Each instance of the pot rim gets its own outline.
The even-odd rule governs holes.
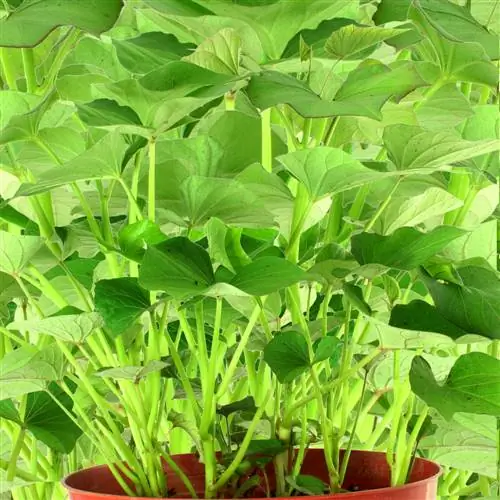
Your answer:
[[[432,465],[436,468],[436,472],[432,475],[426,478],[402,485],[392,487],[392,486],[355,492],[317,495],[312,495],[304,498],[313,498],[319,500],[325,500],[340,497],[344,498],[356,494],[358,497],[370,495],[374,493],[381,494],[396,491],[404,491],[430,481],[436,480],[443,474],[443,469],[438,463],[428,459],[420,457],[416,457],[416,461],[427,463]],[[61,482],[68,492],[77,494],[86,497],[91,497],[97,495],[105,499],[108,498],[116,500],[117,498],[125,500],[129,499],[140,500],[170,500],[170,497],[156,499],[153,497],[131,497],[124,495],[120,495],[87,491],[72,487],[67,483],[71,478],[85,471],[108,469],[108,465],[104,464],[78,470],[66,476]],[[353,450],[353,451],[376,455],[386,454],[384,452],[360,450]],[[173,500],[193,500],[189,497],[172,497]],[[278,500],[289,499],[289,497],[271,497],[271,500],[275,499]],[[194,454],[179,454],[173,456],[189,456]],[[200,497],[196,500],[207,500],[203,497]],[[248,498],[244,500],[257,500]]]

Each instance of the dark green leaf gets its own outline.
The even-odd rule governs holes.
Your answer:
[[[53,30],[59,26],[74,26],[96,36],[110,29],[117,20],[123,5],[123,0],[107,0],[103,2],[99,0],[46,0],[42,1],[26,1],[17,9],[8,16],[0,20],[0,46],[23,47],[31,47],[37,45]]]
[[[459,328],[465,330],[470,333],[483,335],[493,339],[500,339],[500,279],[495,271],[473,265],[459,268],[457,272],[462,284],[433,278],[427,274],[423,274],[423,280],[432,296],[438,312]]]
[[[479,414],[485,414],[500,417],[500,360],[486,354],[478,352],[472,352],[459,357],[450,372],[444,385],[439,385],[436,381],[430,366],[420,355],[414,358],[410,373],[410,379],[412,390],[430,406],[437,409],[445,418],[450,419],[455,413],[460,412]]]
[[[96,309],[101,315],[108,330],[113,337],[121,334],[131,326],[150,306],[150,302],[149,293],[140,286],[137,278],[129,278],[125,277],[98,281],[95,287],[95,305]]]
[[[442,315],[437,308],[422,300],[414,300],[407,304],[398,304],[392,309],[389,324],[392,326],[412,330],[417,330],[441,333],[455,339],[465,335],[470,332],[464,330]]]
[[[217,410],[217,413],[226,417],[234,413],[242,411],[255,413],[257,409],[254,398],[249,396],[241,400],[228,404],[220,406]]]
[[[158,225],[147,219],[145,219],[128,225],[121,229],[118,235],[119,244],[124,254],[133,259],[140,259],[145,252],[145,245],[150,246],[158,244],[166,240],[167,236],[161,231]]]
[[[315,347],[315,351],[314,355],[313,364],[318,363],[327,359],[334,360],[338,358],[343,348],[344,343],[337,338],[332,336],[321,338]]]
[[[287,483],[295,490],[299,493],[301,493],[304,495],[311,496],[324,495],[327,489],[327,485],[323,481],[317,477],[310,475],[303,475],[301,474],[295,477],[290,476],[286,477]]]
[[[307,279],[307,274],[298,266],[284,259],[276,257],[262,257],[243,267],[238,271],[235,277],[231,280],[230,284],[248,294],[259,296],[266,295],[287,287],[300,281]]]
[[[162,290],[176,298],[183,298],[201,293],[216,281],[208,253],[201,247],[184,237],[174,237],[156,246],[148,247],[139,272],[139,283],[148,290]]]
[[[465,234],[464,230],[451,226],[440,226],[427,233],[423,233],[413,228],[404,227],[397,230],[389,236],[384,236],[372,233],[361,233],[354,236],[351,241],[351,251],[358,262],[363,265],[374,263],[403,270],[413,270],[441,251],[448,244],[455,239]]]
[[[369,305],[365,300],[363,294],[363,290],[359,287],[350,283],[344,283],[343,286],[344,295],[351,304],[353,306],[365,315],[370,316],[372,315],[372,311]]]
[[[311,365],[307,342],[303,335],[294,331],[278,333],[267,345],[264,350],[264,359],[278,379],[282,384],[289,383],[309,369]]]

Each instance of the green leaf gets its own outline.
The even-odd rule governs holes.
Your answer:
[[[309,356],[307,341],[302,334],[292,331],[279,333],[267,344],[264,350],[264,360],[269,366],[278,379],[283,384],[290,383],[305,372],[311,367],[311,362]]]
[[[410,373],[410,381],[413,391],[430,406],[437,409],[446,419],[450,419],[457,412],[484,414],[500,417],[500,360],[486,354],[478,352],[472,352],[459,357],[455,363],[443,385],[439,385],[436,381],[429,365],[424,358],[418,356],[414,358]]]
[[[388,237],[372,233],[360,233],[353,236],[351,242],[351,252],[359,263],[363,265],[374,263],[403,270],[412,270],[420,266],[443,249],[453,240],[465,234],[464,230],[451,226],[440,226],[424,234],[415,228],[400,228]]]
[[[114,40],[113,43],[116,48],[116,53],[120,62],[128,71],[138,74],[146,74],[171,61],[179,60],[183,57],[191,53],[195,46],[191,44],[180,43],[174,35],[157,32],[144,33],[137,37],[124,40]]]
[[[150,306],[150,302],[149,293],[140,286],[137,278],[129,278],[126,277],[107,280],[101,280],[96,283],[95,288],[95,307],[103,319],[105,325],[113,337],[120,335],[130,327]]]
[[[73,26],[97,36],[103,32],[109,30],[117,20],[123,5],[122,0],[108,0],[104,2],[97,0],[46,0],[42,1],[26,1],[18,8],[0,20],[0,46],[21,47],[31,47],[40,43],[48,34],[59,26]]]
[[[60,186],[79,181],[88,180],[119,178],[121,173],[121,166],[123,157],[128,146],[119,134],[108,134],[92,147],[74,159],[65,164],[45,171],[38,176],[36,183],[32,184],[22,184],[15,196],[30,196],[48,191]]]
[[[275,456],[284,451],[285,446],[280,440],[274,439],[257,439],[251,441],[249,445],[245,454],[245,457],[251,457],[256,455],[265,456]]]
[[[35,392],[28,394],[24,419],[24,425],[28,431],[32,433],[35,438],[43,443],[56,452],[67,454],[73,450],[77,441],[83,432],[73,421],[60,406],[61,404],[70,414],[73,407],[73,401],[69,395],[65,392],[55,383],[51,383],[46,391]],[[58,400],[59,404],[56,403],[53,398]]]
[[[123,133],[147,135],[147,127],[143,126],[141,120],[136,112],[130,107],[126,105],[121,105],[110,99],[98,99],[91,102],[77,105],[79,117],[87,126],[97,127],[113,131],[118,130]]]
[[[0,362],[0,392],[3,398],[11,398],[38,391],[45,389],[48,382],[62,379],[63,363],[63,357],[56,345],[52,345],[44,349],[39,350],[31,346],[21,347],[5,355]]]
[[[343,348],[344,343],[337,338],[332,336],[321,338],[315,347],[315,351],[314,355],[313,364],[321,362],[327,359],[338,358]]]
[[[95,330],[103,325],[102,319],[97,313],[82,313],[80,314],[66,314],[33,320],[20,320],[12,322],[8,326],[9,330],[28,331],[32,334],[44,335],[48,335],[67,342],[77,344],[82,344],[89,335]]]
[[[318,200],[327,195],[336,194],[346,190],[372,182],[380,178],[381,174],[366,167],[353,157],[340,149],[319,146],[315,148],[300,150],[278,157],[277,160],[296,178],[305,186],[313,200]]]
[[[235,402],[229,404],[223,405],[217,408],[217,413],[227,418],[230,415],[237,412],[249,412],[256,413],[257,409],[254,398],[250,396]]]
[[[367,316],[372,316],[372,310],[369,305],[364,298],[362,289],[359,287],[350,283],[343,283],[343,291],[346,298],[354,307]]]
[[[429,97],[425,97],[422,103],[416,107],[415,112],[419,125],[428,130],[445,131],[453,128],[469,117],[474,114],[474,112],[467,99],[457,88],[456,84],[452,83],[443,86],[435,93]],[[482,140],[487,137],[481,137]]]
[[[295,490],[300,493],[304,495],[311,496],[323,495],[327,489],[327,485],[320,479],[314,476],[310,475],[305,475],[301,474],[294,477],[292,476],[288,476],[285,478],[287,483]]]
[[[166,240],[167,236],[161,231],[158,225],[147,219],[142,220],[126,226],[119,231],[118,238],[119,244],[121,249],[125,255],[132,259],[140,259],[145,252],[144,247],[153,245],[158,244]]]
[[[205,40],[188,56],[183,59],[187,61],[217,73],[236,75],[239,73],[239,69],[241,52],[241,42],[235,30],[227,28],[220,31],[213,36]]]
[[[325,46],[325,50],[328,55],[340,59],[352,58],[354,59],[359,58],[359,53],[367,49],[375,46],[381,42],[405,32],[406,30],[369,26],[359,26],[353,24],[342,27],[333,33],[326,42]]]
[[[443,189],[438,187],[430,187],[421,193],[416,193],[410,196],[398,196],[398,191],[379,218],[379,222],[374,227],[384,234],[390,234],[402,227],[414,227],[434,218],[442,215],[463,205],[462,201]]]
[[[425,168],[431,170],[436,170],[450,164],[460,162],[484,154],[500,150],[500,141],[496,140],[466,141],[449,132],[434,132],[425,130],[419,127],[404,125],[390,125],[384,129],[383,139],[390,158],[399,170],[407,170]]]
[[[425,273],[422,278],[430,293],[439,312],[449,321],[470,333],[479,334],[492,339],[500,339],[500,280],[496,272],[477,266],[469,265],[456,270],[461,284],[440,279],[436,279]]]
[[[6,231],[0,231],[0,271],[10,274],[19,274],[30,262],[42,247],[43,241],[40,237],[36,236],[17,235]]]
[[[458,326],[441,315],[437,308],[421,300],[414,300],[407,304],[398,304],[392,309],[389,324],[395,327],[411,330],[416,330],[440,333],[448,336],[454,340],[469,333]]]
[[[116,380],[129,380],[136,384],[143,378],[147,377],[149,374],[161,371],[168,365],[164,361],[153,360],[148,362],[145,366],[123,366],[114,368],[104,369],[96,373],[99,377],[110,378]]]
[[[252,77],[246,90],[249,98],[255,106],[261,109],[265,109],[281,104],[288,104],[303,117],[354,116],[364,116],[378,120],[382,118],[380,110],[384,103],[393,95],[403,95],[420,86],[426,85],[413,66],[409,65],[401,66],[392,70],[381,64],[361,67],[351,72],[346,81],[337,93],[333,102],[323,99],[304,83],[291,76],[273,71],[267,71]]]
[[[260,296],[267,295],[287,287],[300,281],[307,279],[307,275],[301,268],[285,259],[274,257],[261,257],[240,269],[230,283],[233,286],[251,295]]]
[[[184,237],[175,237],[155,246],[149,247],[143,259],[139,274],[139,283],[148,290],[162,290],[176,298],[180,299],[203,292],[211,285],[216,282],[208,253],[201,247]]]
[[[425,437],[419,444],[419,448],[432,460],[437,462],[442,466],[455,468],[459,470],[467,470],[493,478],[496,476],[497,471],[496,418],[491,416],[457,413],[452,421],[438,421],[437,430],[433,435]],[[464,425],[465,417],[469,420],[470,424]],[[496,500],[492,496],[491,500]]]

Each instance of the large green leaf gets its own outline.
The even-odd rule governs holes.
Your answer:
[[[130,278],[124,277],[107,280],[101,280],[96,283],[95,290],[95,307],[104,320],[105,325],[112,336],[119,335],[132,326],[137,319],[150,307],[150,302],[149,293],[138,285],[138,278]]]
[[[79,156],[65,164],[46,171],[40,174],[35,184],[22,184],[15,196],[30,196],[42,193],[67,184],[78,181],[100,179],[119,178],[121,173],[121,168],[123,157],[128,146],[119,134],[107,134],[103,139]]]
[[[217,73],[233,75],[237,75],[239,71],[241,52],[241,42],[235,30],[227,28],[220,31],[213,36],[205,40],[188,56],[184,58],[187,61]]]
[[[405,270],[411,270],[417,268],[439,252],[448,244],[455,239],[465,234],[464,230],[451,226],[440,226],[429,232],[423,233],[416,229],[404,227],[397,230],[392,235],[384,236],[373,233],[361,233],[353,236],[351,242],[351,251],[360,264],[381,264],[385,266]]]
[[[9,324],[8,328],[12,330],[27,331],[33,334],[45,334],[70,343],[81,344],[95,329],[99,328],[103,325],[101,317],[95,313],[83,313],[79,314],[60,314],[50,317],[34,320],[18,320]]]
[[[411,196],[394,196],[380,217],[378,223],[374,226],[377,231],[387,235],[402,227],[414,227],[438,216],[441,216],[448,212],[461,206],[463,202],[442,188],[436,187],[430,187],[422,193],[416,193]]]
[[[73,26],[97,36],[101,33],[110,29],[117,20],[123,5],[123,0],[107,0],[103,2],[99,0],[36,0],[25,2],[7,16],[0,20],[0,46],[25,47],[31,47],[37,45],[55,28],[66,25]]]
[[[440,333],[448,336],[454,339],[461,337],[469,333],[450,321],[440,314],[436,307],[422,300],[413,300],[407,304],[398,304],[391,310],[390,325],[396,327],[410,330],[425,331]]]
[[[384,129],[383,139],[390,158],[399,170],[411,170],[421,168],[434,170],[481,155],[500,150],[500,140],[465,141],[452,132],[433,132],[418,127],[406,125],[390,125]]]
[[[347,79],[337,93],[333,102],[323,99],[304,83],[289,75],[273,71],[266,71],[252,77],[247,88],[247,94],[254,105],[261,109],[265,109],[280,104],[288,104],[304,117],[353,116],[364,116],[374,119],[380,120],[382,116],[380,111],[384,103],[393,95],[404,95],[416,88],[425,84],[413,65],[409,64],[392,69],[382,64],[374,64],[360,67],[350,73]]]
[[[230,283],[233,286],[251,295],[261,296],[269,294],[289,286],[300,281],[307,279],[307,274],[300,268],[296,265],[284,259],[276,257],[262,257],[240,269]]]
[[[347,3],[343,0],[334,0],[325,3],[324,0],[310,0],[306,2],[291,2],[287,0],[274,0],[270,2],[231,2],[219,1],[210,3],[210,8],[215,14],[241,20],[249,24],[259,36],[266,54],[269,60],[278,60],[292,37],[303,29],[314,28],[322,21],[336,17],[349,17],[354,16],[358,8],[358,1]]]
[[[494,478],[497,472],[496,418],[492,416],[456,413],[454,419],[450,421],[442,421],[433,419],[437,424],[437,430],[433,435],[423,438],[418,447],[425,452],[429,459],[433,460],[443,466],[455,468],[459,470],[466,470]]]
[[[369,26],[358,26],[351,24],[339,29],[333,32],[326,42],[325,46],[325,50],[328,55],[340,59],[351,58],[356,59],[359,54],[368,48],[373,47],[383,41],[398,35],[405,31],[391,28],[384,28]]]
[[[380,173],[366,167],[352,156],[342,150],[328,147],[316,147],[316,148],[300,150],[278,157],[277,160],[295,177],[306,187],[313,200],[317,200],[329,194],[334,194],[375,181],[380,178]]]
[[[157,32],[152,33],[146,33],[134,38],[123,40],[116,40],[113,42],[116,48],[117,56],[120,62],[125,68],[133,73],[140,74],[146,74],[172,61],[178,60],[187,55],[196,47],[191,44],[184,44],[179,42],[173,35]]]
[[[459,357],[455,363],[443,385],[439,385],[436,381],[428,363],[420,356],[414,358],[410,373],[410,381],[413,391],[430,406],[437,409],[445,418],[450,419],[455,413],[460,412],[490,415],[500,417],[500,360],[486,354],[478,352],[472,352]]]
[[[278,333],[266,346],[264,350],[264,360],[270,367],[273,372],[281,383],[289,383],[291,382],[311,367],[311,363],[309,355],[307,342],[303,335],[294,331]]]
[[[430,293],[439,312],[451,322],[470,333],[479,334],[494,339],[500,339],[500,279],[495,271],[472,265],[459,268],[457,272],[461,284],[431,277],[427,274],[423,274],[423,279]]]
[[[10,274],[17,274],[21,272],[26,265],[28,265],[33,258],[42,247],[43,241],[39,236],[32,236],[18,235],[4,231],[0,231],[0,271]]]
[[[37,391],[44,390],[49,382],[59,380],[62,378],[64,360],[61,353],[54,344],[42,350],[39,350],[31,346],[21,347],[4,356],[0,362],[0,392],[3,398],[10,398]]]
[[[158,245],[148,248],[141,265],[139,276],[139,283],[148,290],[164,291],[176,298],[183,298],[201,293],[216,282],[208,253],[201,247],[184,237],[174,237]]]

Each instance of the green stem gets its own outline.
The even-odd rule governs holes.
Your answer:
[[[35,69],[34,64],[34,57],[32,48],[22,48],[22,57],[25,76],[26,82],[26,87],[27,93],[34,94],[37,89],[37,81]]]
[[[16,475],[17,470],[16,466],[18,458],[24,443],[25,432],[24,428],[20,427],[13,446],[10,457],[8,466],[6,472],[6,478],[7,482],[13,481]]]
[[[336,194],[332,198],[332,203],[328,214],[327,225],[324,238],[324,243],[333,243],[340,232],[342,224],[343,208],[343,193]]]
[[[271,115],[272,107],[262,111],[261,114],[261,122],[262,138],[261,142],[262,152],[262,165],[268,172],[272,172],[273,157],[272,152],[272,136]]]
[[[181,480],[185,486],[189,493],[192,499],[197,499],[198,497],[196,492],[191,482],[188,477],[184,472],[171,457],[170,455],[161,450],[160,452],[162,457],[169,466]]]
[[[226,484],[234,474],[244,458],[257,428],[260,423],[266,407],[273,391],[269,390],[262,405],[258,409],[249,425],[248,429],[235,457],[231,463],[219,478],[212,488],[212,492],[216,492]]]
[[[377,221],[378,219],[387,207],[391,201],[394,194],[402,181],[403,177],[399,177],[390,192],[379,207],[368,223],[364,229],[365,232],[369,232]]]
[[[243,333],[233,356],[217,392],[216,398],[218,400],[225,394],[228,389],[238,365],[241,356],[247,344],[253,329],[260,315],[261,307],[258,303],[254,308],[247,325]]]
[[[148,219],[153,222],[155,222],[156,191],[156,142],[155,138],[151,138],[149,142],[149,158],[148,181]]]
[[[9,52],[13,49],[4,48],[0,48],[0,61],[5,81],[7,84],[10,90],[18,90],[14,66],[9,56]]]

